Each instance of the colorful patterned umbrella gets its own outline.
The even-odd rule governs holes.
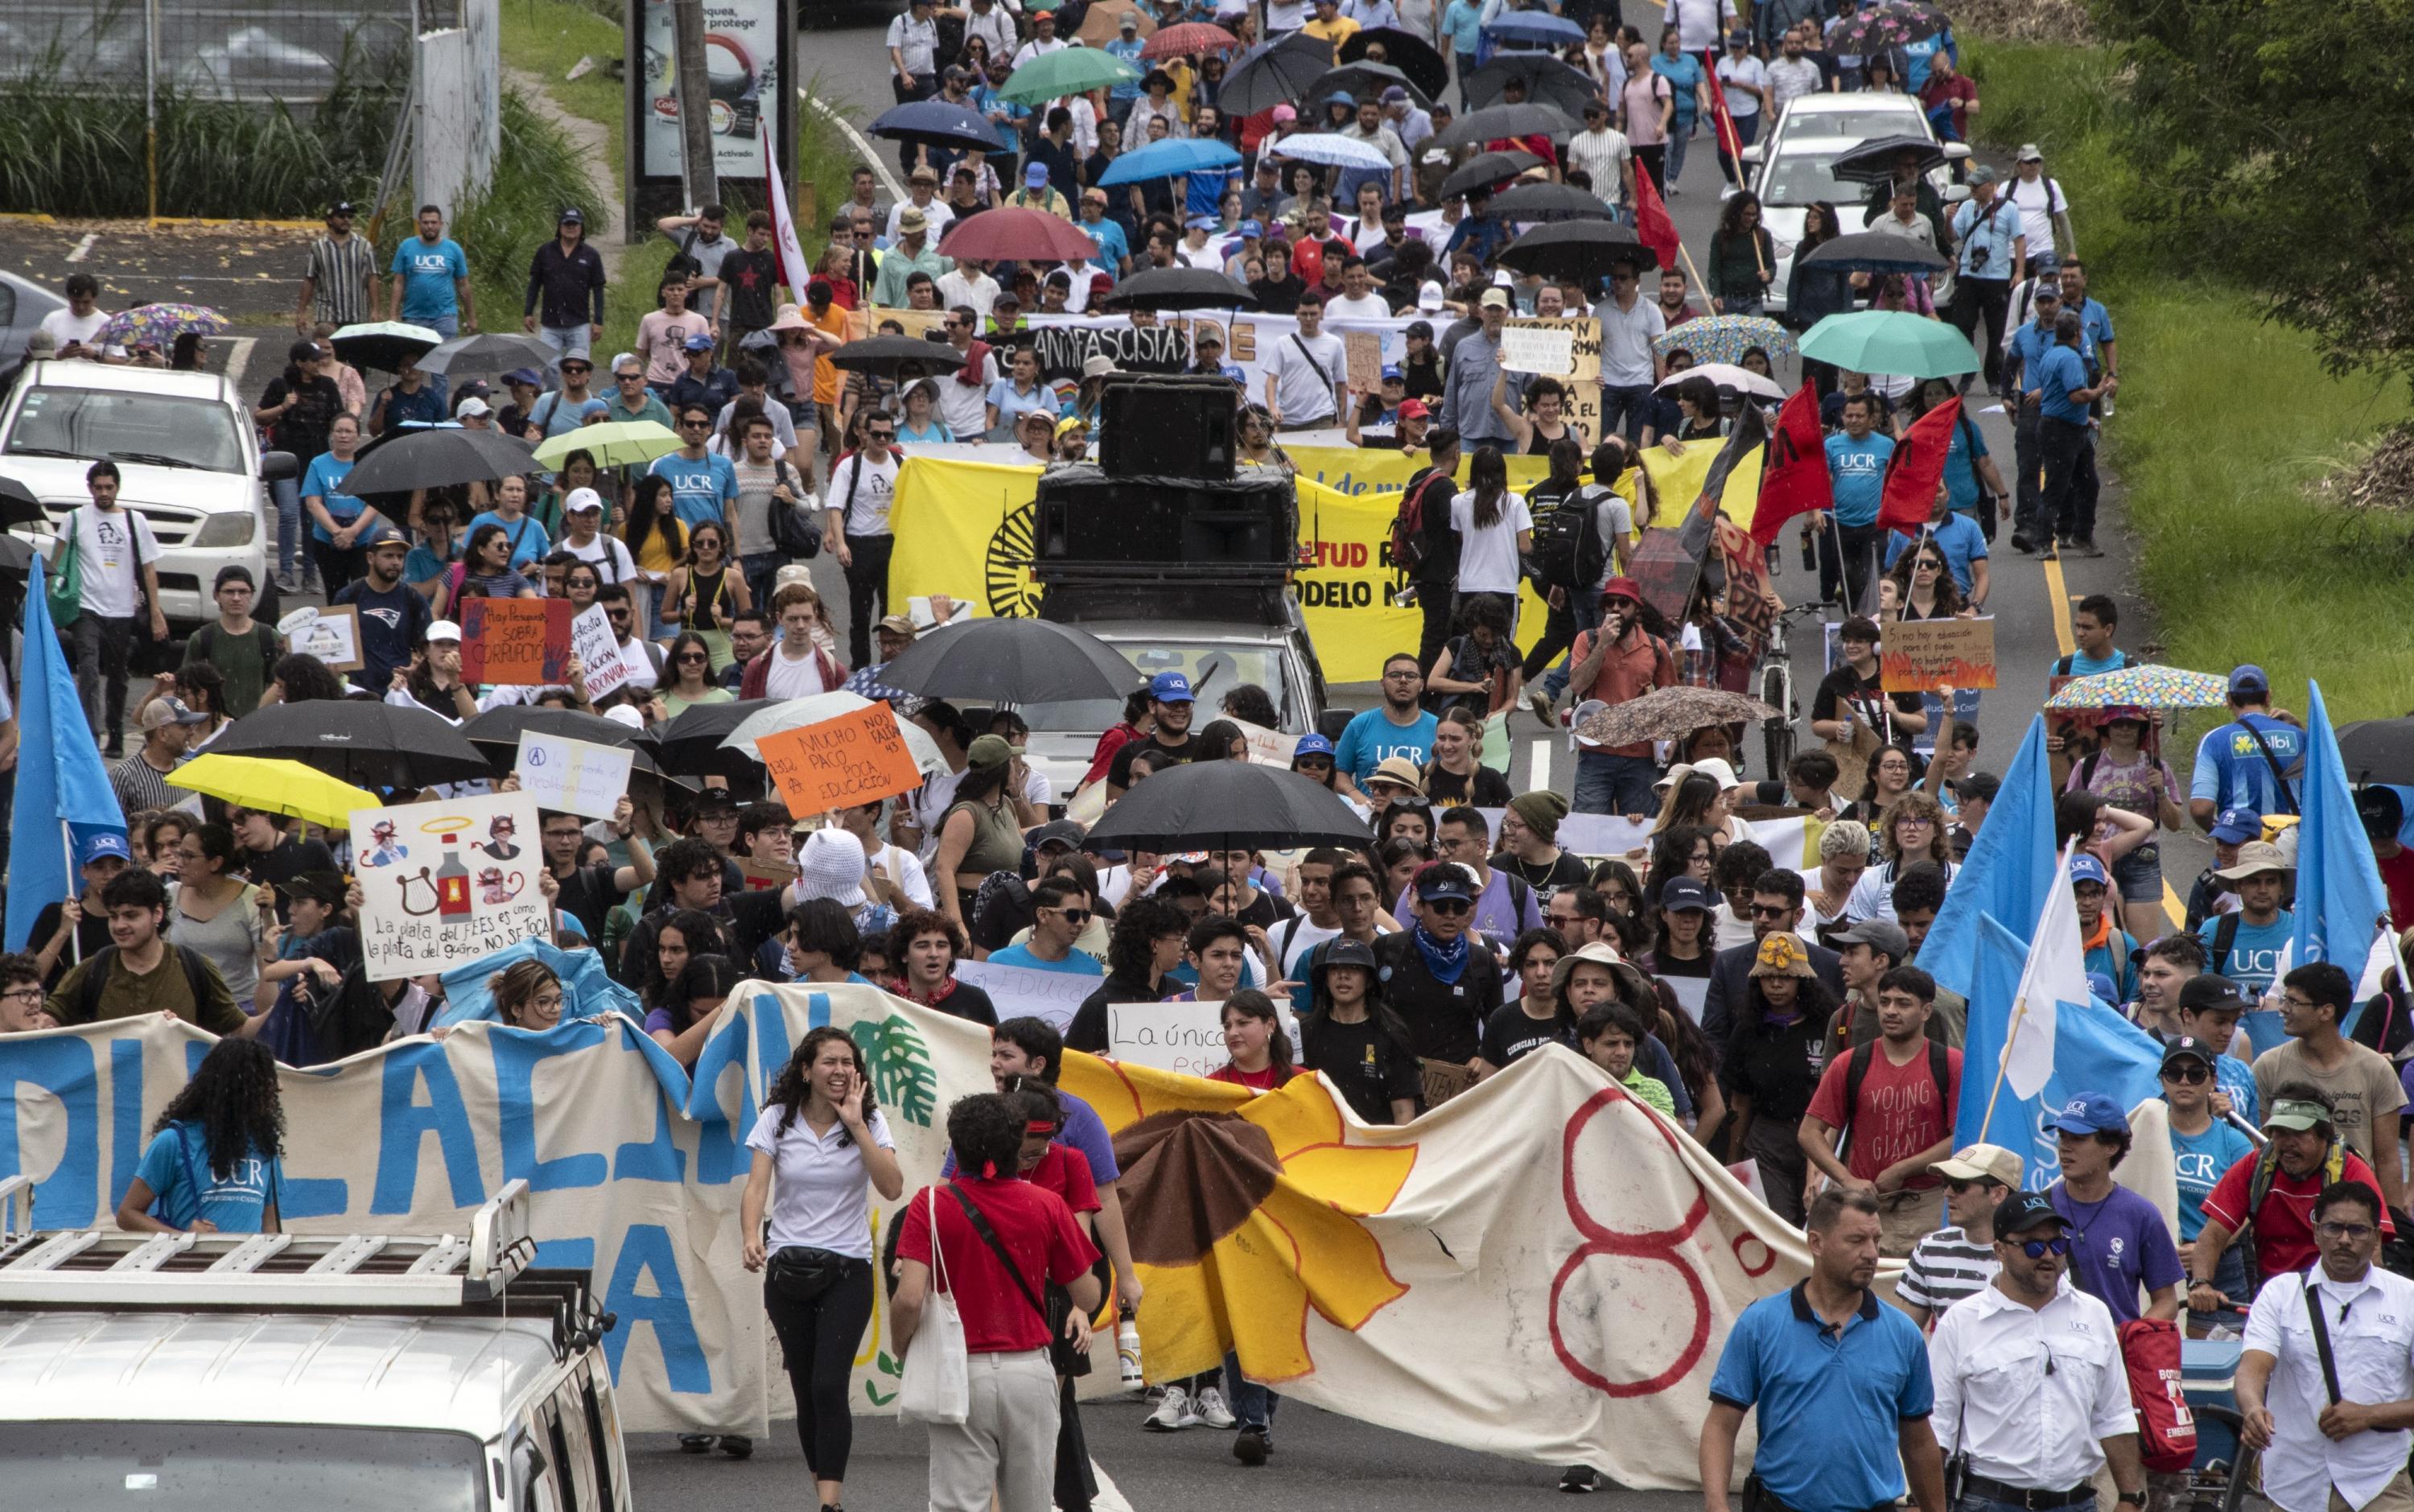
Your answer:
[[[95,337],[98,344],[129,347],[140,344],[164,347],[187,331],[207,337],[220,334],[228,328],[228,318],[208,307],[184,303],[154,303],[132,307],[111,316]]]
[[[2053,695],[2043,706],[2049,710],[2088,710],[2124,706],[2148,709],[2219,708],[2227,705],[2228,682],[2221,676],[2154,665],[2135,665],[2111,671],[2077,678]]]
[[[1834,51],[1849,54],[1864,54],[1937,36],[1950,29],[1950,20],[1942,9],[1918,0],[1897,0],[1868,11],[1839,26],[1828,37],[1827,46]]]
[[[1746,350],[1757,346],[1772,360],[1796,353],[1796,336],[1773,319],[1755,316],[1714,316],[1692,319],[1653,339],[1654,352],[1662,356],[1678,348],[1691,352],[1699,362],[1739,365]]]
[[[1602,710],[1576,728],[1578,739],[1599,745],[1624,745],[1648,740],[1677,740],[1711,725],[1765,720],[1779,717],[1779,710],[1741,694],[1681,684],[1663,688]]]
[[[1142,46],[1140,56],[1152,60],[1199,53],[1229,52],[1239,46],[1238,39],[1223,27],[1205,22],[1186,22],[1156,30]]]

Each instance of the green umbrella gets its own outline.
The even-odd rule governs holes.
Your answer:
[[[1015,103],[1032,104],[1139,79],[1140,69],[1100,50],[1085,47],[1071,47],[1043,55],[1015,69],[998,96]]]
[[[674,432],[653,420],[633,420],[580,427],[548,438],[535,449],[534,461],[550,470],[559,470],[572,451],[586,450],[599,467],[639,465],[680,450],[681,441]]]
[[[1917,378],[1952,377],[1978,371],[1982,363],[1970,342],[1957,328],[1936,320],[1902,311],[1868,310],[1825,316],[1800,339],[1800,355],[1862,373]]]

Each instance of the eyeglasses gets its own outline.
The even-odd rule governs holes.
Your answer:
[[[2353,1224],[2324,1221],[2316,1225],[2317,1234],[2325,1239],[2362,1242],[2376,1233],[2374,1227],[2366,1224]]]
[[[680,665],[701,665],[709,663],[709,654],[697,652],[680,653],[677,660]]]
[[[2284,994],[2281,999],[2284,1008],[2309,1011],[2317,1006],[2310,1000],[2301,996]]]
[[[1927,816],[1913,815],[1904,815],[1897,819],[1897,828],[1915,827],[1922,828],[1933,827],[1934,820]]]
[[[2039,1259],[2049,1253],[2056,1255],[2067,1255],[2071,1247],[2071,1240],[2065,1234],[2048,1239],[2034,1239],[2021,1242],[2020,1249],[2030,1259]]]
[[[711,422],[708,420],[680,419],[678,426],[682,429],[693,428],[701,428],[709,429]]]
[[[2164,1081],[2186,1085],[2199,1084],[2210,1080],[2212,1074],[2209,1069],[2199,1063],[2163,1067],[2161,1076]]]
[[[38,984],[8,990],[0,994],[0,1000],[12,1001],[25,1001],[38,1004],[44,1000],[44,995]]]
[[[1471,912],[1473,906],[1469,900],[1455,898],[1441,898],[1424,901],[1423,906],[1435,913],[1451,916]]]

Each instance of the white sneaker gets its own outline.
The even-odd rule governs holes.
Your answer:
[[[1229,1430],[1237,1426],[1237,1418],[1228,1406],[1223,1394],[1218,1387],[1209,1386],[1200,1389],[1198,1395],[1195,1419],[1213,1429]]]
[[[1167,1385],[1157,1408],[1143,1421],[1144,1430],[1168,1432],[1197,1426],[1201,1422],[1191,1402],[1188,1393],[1180,1385]]]

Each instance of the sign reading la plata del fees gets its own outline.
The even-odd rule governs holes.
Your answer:
[[[514,793],[359,810],[350,815],[351,844],[364,901],[359,930],[368,981],[386,981],[438,972],[546,933],[549,910],[540,887],[541,852],[536,801],[525,793]]]

